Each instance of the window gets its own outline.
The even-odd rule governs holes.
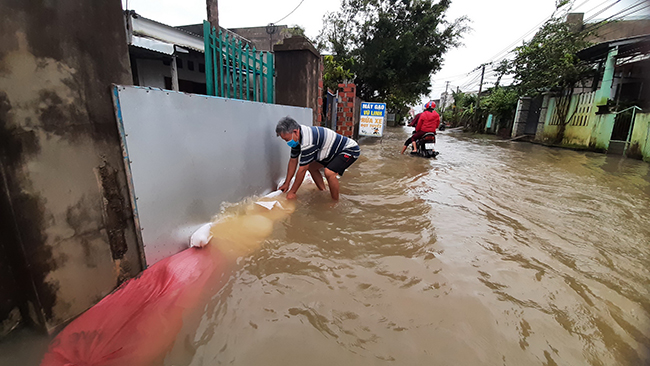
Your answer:
[[[199,72],[201,73],[205,73],[205,64],[203,63],[199,63]]]
[[[187,61],[187,66],[188,70],[193,71],[194,71],[195,67],[194,69],[194,62],[192,61]]]

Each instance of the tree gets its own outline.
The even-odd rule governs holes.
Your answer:
[[[474,113],[474,107],[476,103],[476,96],[471,94],[467,94],[458,90],[456,91],[452,91],[453,101],[451,108],[446,109],[443,115],[443,120],[450,123],[454,127],[464,125],[470,121]]]
[[[491,89],[489,95],[482,101],[481,106],[485,111],[486,113],[491,114],[495,117],[495,121],[499,126],[501,128],[511,126],[510,123],[513,116],[513,112],[516,108],[519,96],[513,87],[500,87],[498,86]]]
[[[335,60],[342,61],[351,58],[355,61],[351,66],[359,96],[365,100],[386,102],[390,110],[398,112],[417,102],[421,96],[429,94],[431,85],[430,75],[441,68],[442,57],[451,47],[458,46],[462,33],[467,30],[465,17],[449,23],[445,18],[445,14],[450,4],[450,0],[442,0],[436,3],[431,0],[343,0],[339,12],[326,14],[325,25],[318,38],[319,48],[332,53]]]
[[[331,55],[326,55],[323,57],[324,61],[324,66],[323,79],[325,87],[332,90],[337,90],[338,84],[344,82],[344,81],[353,79],[354,75],[350,69],[354,62],[353,57],[338,61]]]
[[[503,62],[495,69],[502,74],[511,74],[514,78],[514,83],[520,96],[534,96],[544,92],[553,92],[558,94],[557,112],[561,122],[557,139],[561,141],[564,135],[564,130],[570,118],[567,118],[571,96],[575,86],[583,83],[593,76],[594,70],[590,65],[582,62],[577,58],[576,53],[590,45],[586,38],[589,33],[572,29],[572,25],[563,21],[563,17],[554,15],[539,30],[532,39],[515,49],[515,56],[513,60]],[[556,12],[565,7],[570,8],[572,2],[564,0],[558,4]]]

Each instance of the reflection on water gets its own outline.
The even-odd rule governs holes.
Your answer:
[[[650,178],[648,164],[604,155],[552,149],[530,144],[468,137],[450,132],[441,134],[438,145],[441,154],[436,161],[398,154],[407,132],[394,128],[381,140],[362,141],[362,156],[342,178],[340,203],[332,208],[328,192],[301,191],[294,213],[274,229],[260,250],[241,259],[227,284],[214,296],[201,315],[180,333],[165,365],[440,365],[638,365],[650,363]]]

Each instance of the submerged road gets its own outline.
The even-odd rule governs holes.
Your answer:
[[[146,327],[147,339],[137,340],[148,346],[167,338],[174,344],[154,358],[153,365],[513,365],[650,365],[650,164],[599,154],[556,149],[447,131],[440,134],[437,148],[442,154],[434,160],[398,154],[409,129],[389,129],[383,139],[362,139],[362,157],[341,178],[341,201],[333,206],[328,193],[306,188],[300,190],[295,212],[270,227],[261,249],[242,257],[218,286],[205,286],[200,290],[207,300],[186,311],[179,328],[170,328],[164,311]],[[49,339],[40,336],[21,343],[23,334],[0,348],[0,364],[37,364]],[[251,206],[247,201],[227,207],[225,214],[245,222]],[[259,228],[249,221],[249,230],[235,230],[229,235],[243,239]]]
[[[638,365],[650,363],[650,169],[647,163],[600,154],[570,151],[451,132],[440,133],[437,148],[442,154],[434,160],[398,154],[408,129],[389,129],[382,140],[362,140],[362,158],[341,178],[342,202],[331,208],[327,192],[299,192],[298,208],[288,221],[277,227],[261,251],[239,262],[240,267],[201,315],[200,326],[182,331],[164,363],[170,365]]]

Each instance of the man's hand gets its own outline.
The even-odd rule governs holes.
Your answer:
[[[285,183],[281,185],[278,189],[282,191],[282,192],[286,192],[289,188],[290,182],[285,182]]]
[[[293,200],[297,198],[297,197],[296,193],[290,192],[288,192],[286,197],[287,197],[288,200]]]

